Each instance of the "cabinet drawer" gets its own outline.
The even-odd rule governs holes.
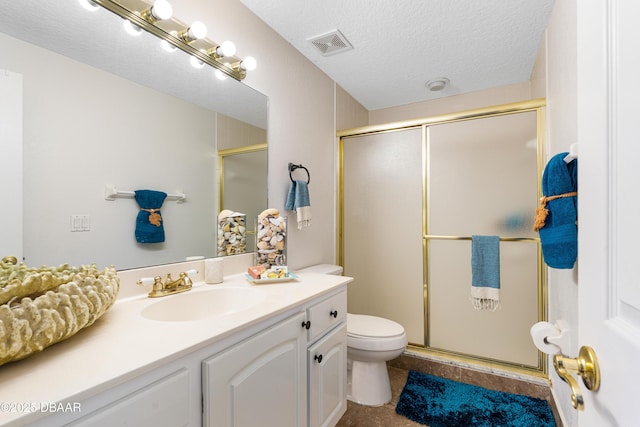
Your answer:
[[[308,340],[311,342],[341,322],[346,320],[347,306],[347,294],[345,290],[322,301],[308,308],[307,313],[307,318],[310,323],[310,327],[308,333]]]

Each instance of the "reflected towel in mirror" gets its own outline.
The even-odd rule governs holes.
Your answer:
[[[163,220],[161,214],[160,209],[168,194],[163,192],[151,190],[135,190],[135,198],[141,210],[137,213],[135,235],[137,243],[160,243],[165,241],[165,236],[163,224]]]

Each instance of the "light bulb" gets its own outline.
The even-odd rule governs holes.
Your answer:
[[[206,37],[207,31],[206,25],[199,21],[196,21],[187,29],[186,34],[182,34],[182,38],[189,42],[196,40],[202,39]]]
[[[167,20],[171,18],[173,14],[173,10],[171,4],[166,0],[156,0],[150,10],[152,15],[158,20]]]
[[[205,64],[203,61],[198,58],[194,56],[191,56],[190,61],[191,64],[194,68],[199,69],[203,68]],[[201,49],[200,50],[200,51],[206,54],[205,50]]]
[[[245,70],[246,71],[251,71],[255,70],[257,66],[257,62],[255,58],[251,56],[247,56],[243,61],[241,61],[240,65],[241,69]]]
[[[127,33],[133,36],[137,36],[141,34],[142,33],[142,29],[138,26],[134,24],[130,21],[127,19],[125,19],[123,24],[125,29]]]
[[[171,44],[167,41],[166,40],[162,40],[161,43],[162,49],[170,53],[175,51],[177,49],[175,46]]]
[[[95,11],[97,10],[101,7],[93,1],[91,0],[79,0],[80,5],[85,9],[89,11]]]
[[[161,43],[162,49],[170,53],[175,51],[177,48],[176,46],[170,43],[166,40],[162,40]],[[171,31],[170,34],[175,37],[179,37],[176,31]]]
[[[224,41],[221,45],[217,47],[216,52],[217,56],[220,57],[230,57],[236,54],[236,47],[234,43],[230,41]]]
[[[221,70],[217,69],[215,71],[215,76],[220,80],[225,80],[227,79],[227,75],[224,74]]]

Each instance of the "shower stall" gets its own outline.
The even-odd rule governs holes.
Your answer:
[[[532,227],[540,192],[540,182],[544,153],[544,99],[523,102],[340,132],[339,259],[346,274],[355,278],[348,290],[348,312],[375,315],[391,319],[405,326],[411,351],[536,373],[546,373],[546,360],[532,343],[528,330],[535,323],[546,318],[546,273],[539,240]],[[471,239],[473,235],[497,235],[500,239],[500,308],[495,311],[476,310],[470,300],[471,280]]]

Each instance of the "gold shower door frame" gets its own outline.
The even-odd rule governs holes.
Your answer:
[[[424,345],[409,344],[408,348],[410,352],[432,358],[451,360],[464,364],[469,364],[493,369],[497,368],[507,371],[547,377],[547,356],[538,350],[537,366],[526,365],[431,347],[429,343],[429,264],[430,258],[428,242],[438,240],[471,240],[471,236],[453,236],[431,235],[429,228],[429,194],[428,189],[429,173],[427,169],[429,152],[427,134],[430,126],[535,111],[537,124],[537,198],[541,197],[541,180],[545,157],[544,149],[545,123],[545,98],[463,111],[423,118],[357,128],[336,132],[339,139],[338,180],[338,216],[337,243],[338,263],[344,267],[344,143],[347,138],[411,129],[422,128],[422,248],[423,269]],[[507,241],[526,244],[533,244],[537,245],[538,303],[538,321],[546,321],[548,316],[547,279],[547,268],[543,261],[541,247],[539,238],[502,237],[500,241]]]

